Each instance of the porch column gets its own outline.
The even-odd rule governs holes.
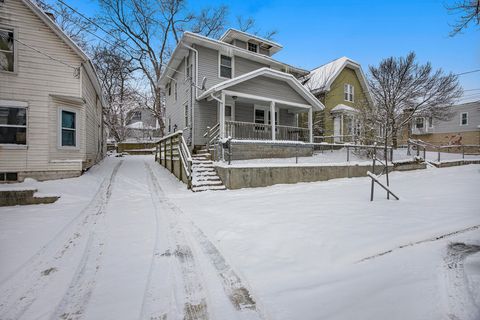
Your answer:
[[[219,111],[219,135],[220,139],[226,138],[225,135],[225,95],[223,91],[222,90],[221,97],[221,101]]]
[[[272,101],[270,103],[270,114],[271,120],[272,136],[272,140],[276,140],[276,131],[275,114],[275,103],[276,102]]]
[[[313,143],[313,108],[309,108],[308,115],[308,120],[309,138],[309,142],[312,143]]]

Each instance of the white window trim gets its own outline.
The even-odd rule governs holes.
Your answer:
[[[255,123],[255,116],[256,110],[264,110],[265,112],[264,124],[267,125],[272,125],[268,123],[268,115],[270,111],[270,106],[259,105],[255,104],[254,106],[253,119],[253,123]],[[278,122],[277,126],[280,125],[280,110],[278,106],[275,106],[275,111],[277,114],[278,120]],[[274,119],[273,117],[272,119]]]
[[[0,146],[4,149],[27,149],[28,147],[28,135],[29,131],[28,127],[29,121],[29,116],[28,103],[23,101],[7,100],[0,100],[0,107],[20,108],[24,108],[27,109],[26,112],[26,122],[25,126],[15,125],[4,125],[2,126],[9,127],[25,127],[26,129],[26,143],[24,144],[6,144],[0,143]],[[10,73],[12,72],[7,72]]]
[[[64,150],[76,150],[74,151],[80,150],[79,131],[79,110],[73,109],[75,108],[65,107],[59,107],[57,110],[57,149]],[[65,111],[75,113],[75,146],[63,146],[62,143],[62,111]]]
[[[428,127],[429,128],[433,128],[433,117],[429,117],[428,119],[427,117]]]
[[[460,115],[460,126],[468,126],[468,112],[462,112]],[[466,114],[466,120],[467,120],[465,124],[461,123],[463,122],[463,115]]]
[[[415,120],[415,129],[419,130],[421,129],[425,129],[425,118],[423,117],[416,117]],[[417,127],[417,121],[418,119],[422,119],[422,127]]]
[[[344,86],[344,101],[346,101],[354,103],[355,98],[354,97],[354,86],[348,83],[345,83]],[[352,98],[352,100],[349,100],[350,94]],[[345,94],[347,95],[347,99],[345,99]]]
[[[14,62],[13,71],[10,71],[0,70],[0,73],[7,74],[15,75],[18,74],[18,47],[16,39],[18,39],[18,33],[16,28],[12,26],[0,24],[0,29],[8,30],[12,30],[14,35],[14,49],[13,47]]]
[[[235,57],[236,56],[223,53],[219,51],[218,54],[218,77],[222,79],[233,79],[235,76]],[[232,76],[231,78],[222,77],[221,74],[221,57],[222,55],[231,58],[231,62]]]

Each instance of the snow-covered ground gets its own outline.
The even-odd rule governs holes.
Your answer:
[[[342,148],[344,149],[317,151],[315,151],[313,156],[309,157],[298,157],[298,163],[299,165],[322,164],[332,164],[347,163],[347,148]],[[239,160],[230,161],[232,166],[254,166],[266,164],[271,165],[297,164],[297,159],[294,157],[290,158],[267,158],[261,159]],[[349,151],[349,162],[354,164],[359,163],[372,162],[371,158],[366,156],[365,152],[355,152],[353,146]],[[407,148],[400,148],[395,150],[394,149],[393,160],[398,161],[413,159],[416,155],[416,151],[412,149],[411,155],[407,155]],[[461,160],[462,158],[462,153],[451,153],[441,152],[440,157],[440,161]],[[436,162],[438,159],[438,153],[436,152],[426,151],[426,160]],[[465,159],[471,159],[480,160],[480,155],[465,155]],[[422,150],[418,156],[423,157],[423,152]]]
[[[128,156],[124,158],[109,158],[79,178],[26,184],[42,193],[57,194],[62,196],[55,204],[0,208],[0,319],[336,319],[480,319],[480,196],[480,165],[391,173],[391,186],[401,200],[386,200],[384,193],[377,189],[375,201],[369,202],[370,178],[340,179],[322,182],[230,191],[191,193],[167,171],[153,162],[153,156]],[[439,237],[460,230],[464,232]]]

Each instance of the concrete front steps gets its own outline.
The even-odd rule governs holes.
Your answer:
[[[204,149],[200,149],[196,154],[192,155],[192,191],[196,192],[212,190],[226,190],[226,188],[218,175],[215,170],[212,159],[210,161],[210,153]]]

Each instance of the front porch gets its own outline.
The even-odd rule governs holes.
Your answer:
[[[325,107],[290,74],[266,68],[262,68],[236,78],[225,81],[211,88],[202,94],[199,99],[209,103],[216,102],[216,117],[215,125],[209,128],[208,133],[203,137],[207,139],[207,144],[218,139],[231,138],[237,140],[269,141],[313,142],[313,112],[321,110]],[[308,121],[305,126],[301,126],[299,120],[301,114],[307,114]]]
[[[223,90],[220,94],[221,99],[214,99],[218,101],[218,105],[217,120],[219,128],[218,133],[220,139],[227,138],[231,138],[239,140],[255,140],[292,141],[313,142],[312,107],[309,105],[283,101],[266,97],[252,95],[236,91]],[[303,113],[308,113],[308,127],[303,127],[299,126],[299,115]]]

